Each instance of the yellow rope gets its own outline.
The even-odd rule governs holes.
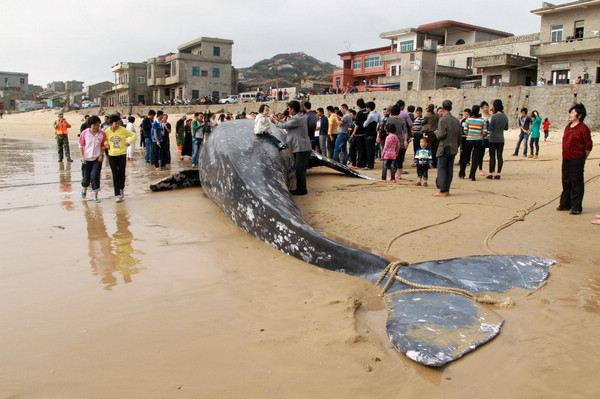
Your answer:
[[[488,295],[479,296],[467,290],[453,287],[446,287],[418,284],[405,279],[397,275],[398,268],[409,265],[407,262],[397,261],[391,263],[385,268],[375,284],[379,286],[389,273],[389,278],[381,290],[380,295],[384,296],[392,282],[395,280],[414,288],[387,294],[387,298],[400,294],[420,292],[446,293],[460,295],[479,303],[495,305],[501,307],[510,307],[514,306],[514,301],[510,298],[501,298],[503,299],[494,298]]]

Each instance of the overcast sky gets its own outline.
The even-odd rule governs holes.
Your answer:
[[[445,20],[452,20],[521,35],[539,31],[541,18],[529,12],[542,6],[542,0],[475,1],[470,0],[442,1],[387,1],[381,0],[359,1],[350,0],[340,1],[308,0],[297,2],[282,0],[100,0],[0,0],[0,70],[29,73],[29,83],[45,86],[52,81],[80,80],[87,85],[114,79],[110,66],[122,62],[141,62],[153,57],[177,50],[177,46],[202,36],[233,39],[233,65],[237,68],[246,67],[277,54],[302,51],[318,59],[340,65],[338,53],[389,45],[389,40],[379,39],[379,33]],[[562,0],[554,4],[565,4]]]

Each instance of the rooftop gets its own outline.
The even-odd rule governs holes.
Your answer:
[[[585,9],[589,7],[594,6],[600,5],[600,0],[579,0],[576,1],[559,5],[555,5],[551,3],[545,2],[543,3],[542,8],[531,10],[530,12],[537,15],[541,15],[559,12],[571,9],[580,8]]]

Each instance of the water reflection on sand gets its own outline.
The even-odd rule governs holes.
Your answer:
[[[101,203],[93,203],[90,189],[87,198],[81,200],[81,164],[76,152],[72,151],[74,162],[57,162],[55,146],[54,142],[43,142],[26,140],[0,139],[0,211],[8,212],[34,208],[43,209],[44,213],[58,219],[55,224],[59,229],[74,228],[73,224],[83,226],[87,231],[89,262],[93,275],[97,276],[106,290],[110,290],[119,283],[129,283],[133,281],[133,276],[147,268],[142,266],[144,251],[140,248],[134,248],[134,232],[138,230],[138,242],[152,241],[152,236],[159,240],[160,234],[155,234],[154,228],[144,228],[145,220],[138,216],[132,217],[128,211],[128,202],[115,204],[112,192],[112,176],[107,161],[103,166],[100,195]],[[168,175],[170,171],[157,172],[150,168],[143,162],[143,157],[138,156],[142,161],[129,162],[127,166],[127,180],[126,195],[133,199],[147,192],[150,183]],[[60,250],[74,252],[73,243],[61,244]]]
[[[94,275],[100,276],[100,281],[108,291],[116,285],[121,278],[124,283],[129,283],[133,281],[132,276],[144,269],[139,258],[135,256],[136,252],[132,246],[133,235],[129,228],[130,224],[129,216],[124,204],[117,209],[116,215],[107,215],[111,226],[114,222],[116,229],[112,235],[108,233],[102,208],[85,200],[84,205],[84,213],[87,225],[89,248],[90,264]]]

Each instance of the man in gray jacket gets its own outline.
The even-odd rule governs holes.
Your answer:
[[[307,195],[306,178],[306,171],[311,151],[311,145],[308,133],[306,118],[300,111],[300,103],[294,99],[288,103],[288,110],[291,117],[287,122],[278,121],[275,117],[271,117],[270,121],[275,124],[278,128],[287,130],[286,139],[286,143],[293,153],[296,176],[296,189],[289,192],[294,195]]]
[[[437,187],[440,191],[432,195],[438,197],[445,197],[449,196],[449,190],[453,175],[453,168],[454,160],[458,150],[461,140],[461,133],[462,131],[460,122],[455,117],[451,115],[452,103],[450,100],[444,100],[442,104],[443,114],[438,123],[438,128],[435,132],[437,138],[439,142],[436,155],[438,159],[438,163],[437,167],[438,171],[436,182]]]

